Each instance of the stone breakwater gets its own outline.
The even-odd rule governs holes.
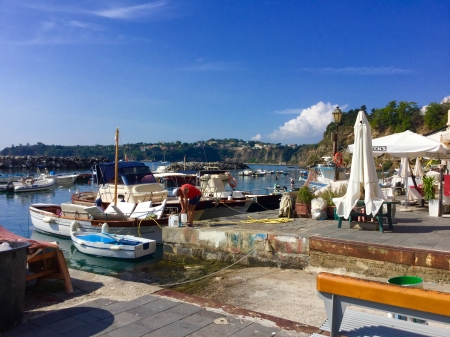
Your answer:
[[[45,167],[51,169],[57,168],[64,169],[90,169],[94,163],[105,162],[110,161],[105,157],[96,157],[86,158],[74,157],[38,156],[0,156],[0,170],[17,169],[35,169],[39,167]],[[179,163],[171,163],[171,171],[188,170],[198,171],[213,167],[222,170],[227,170],[248,169],[247,165],[243,163],[229,162],[186,162],[186,164],[178,162]]]
[[[41,167],[45,167],[51,169],[57,168],[64,169],[89,169],[95,163],[108,161],[107,157],[93,157],[89,158],[71,157],[42,156],[41,156],[0,156],[0,170],[17,169],[35,169]]]

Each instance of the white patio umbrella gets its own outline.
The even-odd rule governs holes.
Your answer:
[[[404,158],[424,156],[429,157],[440,157],[447,156],[445,147],[439,142],[424,136],[415,133],[408,130],[403,132],[377,138],[373,140],[372,144],[373,154],[376,155],[388,154],[394,157]],[[406,184],[406,190],[405,201],[407,205],[407,198],[409,191],[409,184]],[[348,151],[353,153],[354,144],[348,146]]]
[[[354,127],[354,135],[355,141],[350,176],[346,194],[341,198],[334,198],[333,201],[336,206],[336,213],[340,216],[348,218],[352,209],[356,206],[357,202],[360,198],[360,188],[363,184],[365,191],[364,201],[366,214],[372,214],[374,217],[383,203],[383,195],[379,183],[373,156],[372,151],[372,138],[370,125],[363,111],[359,111]]]

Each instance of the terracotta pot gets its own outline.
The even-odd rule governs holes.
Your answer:
[[[303,218],[310,218],[311,216],[311,206],[310,204],[296,203],[295,204],[295,210],[298,217]]]
[[[335,219],[335,214],[334,214],[336,207],[337,206],[327,206],[327,213],[328,219]]]

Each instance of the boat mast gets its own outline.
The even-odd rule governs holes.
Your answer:
[[[117,206],[117,197],[118,173],[118,161],[119,151],[118,147],[119,135],[119,128],[117,128],[116,130],[115,141],[116,139],[115,163],[115,180],[114,199],[114,206]]]

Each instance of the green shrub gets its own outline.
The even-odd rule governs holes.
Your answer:
[[[298,190],[297,195],[297,197],[296,202],[299,203],[307,204],[311,204],[311,200],[315,198],[315,196],[308,186],[303,186]]]
[[[427,200],[435,199],[434,188],[434,177],[430,176],[424,176],[422,180],[423,181],[423,185],[424,199]]]

